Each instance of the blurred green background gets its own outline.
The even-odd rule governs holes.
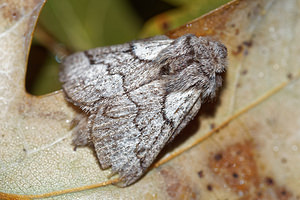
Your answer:
[[[26,78],[26,89],[28,93],[35,95],[40,95],[49,93],[60,89],[61,86],[58,80],[59,67],[59,63],[62,58],[67,55],[74,52],[102,46],[124,43],[134,39],[142,38],[160,34],[184,24],[230,1],[228,0],[148,0],[144,1],[138,0],[48,0],[42,11],[34,36],[32,47],[30,52]]]

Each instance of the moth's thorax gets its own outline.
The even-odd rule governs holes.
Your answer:
[[[202,90],[205,97],[211,94],[214,95],[216,90],[220,85],[221,77],[220,75],[225,71],[226,65],[227,50],[225,46],[219,42],[206,37],[201,37],[199,38],[193,35],[186,35],[175,40],[166,48],[162,50],[156,59],[155,64],[160,67],[160,73],[164,78],[168,79],[168,87],[169,91],[183,91],[193,87],[197,87]]]

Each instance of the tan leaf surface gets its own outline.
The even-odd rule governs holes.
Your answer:
[[[300,102],[299,61],[300,43],[298,35],[300,31],[299,14],[299,0],[242,0],[233,2],[168,34],[174,38],[185,33],[193,33],[199,35],[209,35],[224,42],[228,48],[229,56],[229,64],[224,86],[220,95],[215,102],[208,102],[197,117],[176,140],[156,165],[165,163],[153,169],[137,183],[127,188],[119,188],[111,185],[90,190],[85,189],[79,192],[52,197],[50,199],[256,199],[300,199],[300,169]],[[89,185],[106,181],[109,171],[101,171],[92,150],[85,148],[81,148],[74,152],[71,142],[70,122],[75,115],[74,109],[64,101],[62,93],[58,92],[42,97],[29,96],[24,90],[24,80],[28,47],[30,43],[32,29],[43,1],[26,1],[23,6],[19,1],[0,1],[0,91],[0,139],[0,192],[0,198],[12,198],[27,199],[31,196],[15,196],[3,193],[20,194],[41,194],[66,189]]]

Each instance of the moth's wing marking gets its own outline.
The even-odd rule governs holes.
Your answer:
[[[140,133],[136,126],[134,122],[138,111],[138,109],[134,103],[128,99],[126,95],[113,99],[104,107],[99,109],[98,113],[95,115],[93,128],[92,131],[92,135],[93,141],[95,148],[101,167],[105,169],[111,167],[112,172],[115,173],[115,172],[119,173],[120,177],[129,176],[133,175],[133,173],[139,176],[143,173],[139,168],[139,161],[134,153],[134,149],[139,142]]]
[[[145,40],[137,41],[133,43],[133,51],[135,55],[136,55],[138,59],[143,60],[153,61],[159,54],[162,50],[169,46],[174,40],[170,39],[164,39],[160,38],[162,39],[156,40],[151,39]]]
[[[164,122],[162,110],[163,106],[163,97],[165,91],[159,81],[154,81],[124,95],[113,99],[112,99],[106,103],[105,107],[101,106],[94,119],[94,123],[92,131],[93,142],[102,168],[106,168],[111,167],[112,171],[118,173],[123,180],[123,186],[131,184],[141,176],[153,161],[157,154],[146,155],[145,152],[157,147],[152,145],[165,136],[160,135]]]
[[[103,97],[109,97],[119,95],[121,95],[124,91],[122,87],[127,91],[132,90],[148,82],[156,77],[159,70],[152,67],[152,58],[156,57],[162,49],[168,47],[173,40],[165,37],[161,36],[159,40],[152,40],[152,39],[136,41],[126,44],[92,49],[87,51],[74,54],[66,58],[63,63],[63,68],[60,74],[60,80],[63,84],[63,88],[66,94],[67,98],[77,106],[79,106],[84,110],[89,111],[92,109],[95,102]]]
[[[140,164],[144,171],[151,165],[157,156],[168,142],[173,139],[175,135],[179,133],[182,128],[196,115],[201,105],[201,91],[193,88],[188,90],[175,93],[166,94],[166,89],[161,90],[160,82],[153,82],[145,87],[145,90],[142,87],[132,93],[133,98],[132,99],[138,103],[139,111],[135,121],[141,133],[140,140],[136,148],[137,155],[140,160]],[[128,181],[128,183],[136,181],[137,177],[133,177],[135,180]],[[147,91],[148,93],[144,95],[143,91]]]
[[[122,95],[124,91],[123,88],[123,81],[121,76],[117,74],[109,75],[108,65],[104,64],[100,62],[97,64],[91,64],[91,62],[84,52],[80,52],[68,57],[63,63],[64,67],[60,75],[60,79],[63,83],[62,87],[68,99],[76,105],[81,107],[84,110],[90,112],[95,102],[107,97],[112,97],[118,95]],[[108,51],[104,48],[100,48],[99,51]]]
[[[188,90],[171,93],[166,97],[165,106],[165,116],[167,120],[171,121],[173,126],[172,129],[172,135],[169,141],[168,142],[172,141],[174,138],[187,124],[189,122],[195,117],[198,112],[200,108],[202,103],[201,99],[202,91],[195,88],[191,88]]]
[[[119,172],[126,163],[130,161],[131,157],[130,158],[131,146],[137,142],[139,135],[138,131],[133,123],[133,121],[137,114],[138,109],[134,103],[128,99],[126,95],[115,98],[107,101],[105,105],[99,106],[98,111],[93,118],[92,137],[95,148],[101,167],[105,169],[111,167],[113,172]]]
[[[173,134],[179,132],[178,130],[182,123],[187,123],[184,118],[188,115],[194,116],[198,110],[194,108],[202,103],[199,101],[200,91],[190,90],[175,94],[165,95],[166,90],[162,81],[152,81],[150,83],[138,88],[123,96],[113,100],[106,104],[109,109],[101,107],[94,120],[93,133],[93,140],[99,161],[103,168],[111,167],[113,172],[118,172],[123,181],[119,186],[124,186],[129,185],[139,179],[150,166],[161,150],[170,139],[173,138]]]
[[[125,89],[126,91],[132,90],[146,83],[156,75],[156,71],[153,67],[151,61],[147,56],[151,54],[154,58],[163,49],[169,45],[173,40],[168,39],[166,36],[158,36],[153,38],[136,41],[125,44],[98,48],[74,54],[66,58],[63,63],[63,68],[60,74],[60,80],[63,84],[64,91],[68,100],[86,112],[93,113],[105,98],[112,98],[115,96],[122,95]],[[94,124],[91,115],[87,121],[87,116],[82,115],[78,121],[77,127],[74,129],[75,137],[73,142],[77,146],[88,144],[90,140],[89,136],[91,124]],[[86,126],[83,125],[87,122]]]
[[[116,52],[111,54],[106,55],[100,59],[109,67],[109,74],[121,74],[123,78],[123,86],[125,91],[130,91],[135,89],[147,83],[152,80],[157,78],[158,73],[160,69],[153,66],[153,58],[156,58],[162,50],[168,47],[172,43],[173,39],[157,40],[143,40],[135,41],[130,43],[130,49]],[[97,52],[92,51],[88,51],[87,54],[89,54],[91,59],[96,63],[100,62],[97,60],[95,55],[100,56]]]
[[[123,94],[124,90],[131,90],[138,87],[148,81],[155,76],[156,72],[152,67],[150,58],[146,56],[152,55],[155,58],[159,52],[170,44],[172,40],[162,40],[154,41],[150,40],[145,42],[143,40],[125,44],[106,47],[95,48],[87,51],[74,54],[66,58],[63,62],[63,68],[60,74],[60,80],[63,84],[62,86],[67,98],[77,106],[79,106],[84,110],[90,112],[95,102],[102,98],[115,96]],[[144,42],[145,44],[143,49]]]
[[[170,133],[166,134],[162,134],[162,132],[165,122],[163,110],[164,108],[164,100],[166,93],[165,85],[162,80],[158,80],[152,82],[137,89],[130,93],[131,100],[135,102],[139,109],[138,114],[134,122],[136,126],[140,132],[139,142],[136,146],[135,151],[136,155],[140,160],[140,167],[144,170],[149,167],[161,149],[160,146],[162,146],[168,138]]]

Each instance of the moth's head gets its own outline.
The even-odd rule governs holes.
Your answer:
[[[226,46],[221,43],[220,42],[207,37],[201,37],[197,38],[199,42],[194,46],[199,46],[194,50],[196,50],[195,57],[199,62],[198,66],[199,72],[201,76],[205,77],[206,82],[200,82],[200,86],[205,88],[203,95],[205,97],[210,96],[214,97],[218,89],[222,84],[222,75],[225,71],[227,66],[227,50]]]
[[[168,87],[170,91],[181,90],[186,90],[192,87],[201,90],[202,96],[204,98],[208,96],[214,96],[217,89],[221,86],[222,82],[221,74],[225,71],[227,64],[227,49],[223,44],[208,37],[197,37],[194,35],[188,34],[174,40],[170,46],[162,51],[158,57],[158,60],[160,68],[160,74],[164,77],[168,79]]]

